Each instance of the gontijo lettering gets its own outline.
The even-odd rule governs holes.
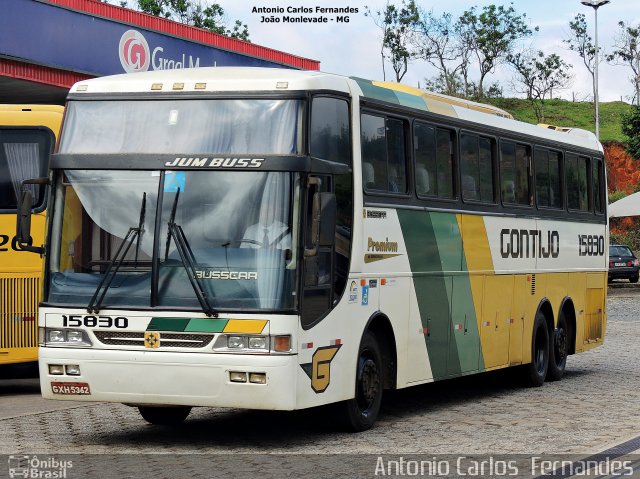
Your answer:
[[[555,258],[559,257],[560,240],[558,231],[549,231],[518,229],[502,229],[500,233],[500,253],[503,258]]]

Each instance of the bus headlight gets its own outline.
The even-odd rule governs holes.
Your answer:
[[[258,336],[256,337],[249,337],[249,340],[248,345],[249,349],[267,349],[268,343],[268,338],[264,336]]]
[[[246,337],[242,336],[228,336],[227,341],[227,347],[230,349],[244,349],[245,347],[246,341]]]
[[[66,333],[62,330],[49,329],[47,337],[47,342],[54,343],[61,343],[66,341],[65,334]]]
[[[92,343],[86,331],[60,328],[42,328],[44,331],[44,346],[75,347],[91,347]]]
[[[231,334],[233,335],[220,334],[215,341],[213,347],[213,352],[232,353],[259,354],[292,354],[291,345],[291,335],[285,335],[274,336],[264,335],[243,335]]]

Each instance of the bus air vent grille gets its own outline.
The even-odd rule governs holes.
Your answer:
[[[535,295],[536,291],[536,276],[537,275],[533,274],[531,276],[531,295]]]
[[[37,348],[38,334],[37,323],[38,301],[40,290],[40,280],[35,277],[0,277],[0,348],[4,349],[23,348]]]
[[[203,348],[207,346],[212,342],[214,335],[210,334],[174,333],[164,333],[160,332],[160,345],[159,349],[170,348]],[[137,346],[144,347],[144,332],[99,331],[94,331],[96,338],[102,343],[106,345],[119,346]]]

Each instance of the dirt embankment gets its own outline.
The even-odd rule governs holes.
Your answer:
[[[622,191],[629,194],[635,191],[640,183],[640,171],[638,167],[640,163],[636,161],[626,152],[625,145],[619,142],[608,142],[603,144],[605,152],[605,157],[608,173],[608,188],[609,192]]]

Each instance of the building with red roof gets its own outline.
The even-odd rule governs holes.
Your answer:
[[[218,34],[169,20],[94,0],[3,0],[0,18],[0,103],[42,103],[63,104],[68,90],[76,82],[88,78],[128,72],[210,66],[254,66],[318,70],[320,62]]]

